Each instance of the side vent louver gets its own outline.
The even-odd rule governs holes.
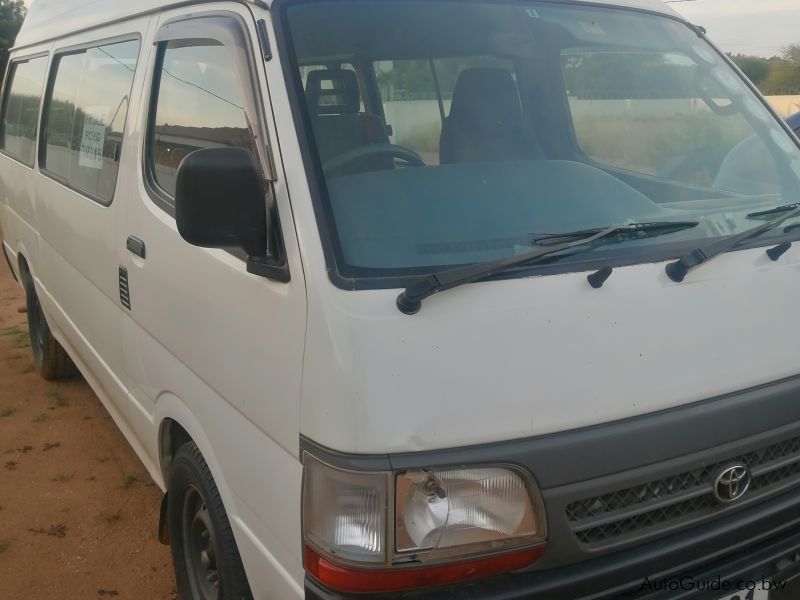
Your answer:
[[[129,310],[131,309],[130,294],[129,288],[128,273],[127,269],[123,267],[119,267],[119,285],[120,301],[123,306]]]

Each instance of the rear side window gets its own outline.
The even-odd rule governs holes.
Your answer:
[[[156,186],[174,198],[178,167],[183,159],[194,150],[219,147],[241,147],[254,150],[254,139],[246,113],[246,93],[239,72],[235,51],[216,41],[205,39],[194,41],[181,40],[169,42],[162,46],[160,65],[157,75],[159,79],[149,147],[150,174]]]
[[[29,60],[12,63],[9,73],[6,96],[3,109],[2,128],[2,150],[29,166],[34,165],[39,110],[47,68],[48,57],[39,57]]]
[[[130,101],[129,97],[139,52],[139,41],[128,41],[83,50],[57,56],[46,111],[45,145],[42,162],[46,171],[67,185],[104,203],[110,203],[115,191],[125,122]]]

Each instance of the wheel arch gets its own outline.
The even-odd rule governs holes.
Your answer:
[[[178,420],[171,417],[166,417],[161,422],[159,427],[158,438],[159,464],[164,481],[166,482],[171,464],[178,449],[184,444],[193,440],[192,436],[185,429]]]
[[[16,262],[19,275],[19,282],[23,287],[30,286],[42,285],[42,281],[37,281],[39,275],[34,259],[34,255],[25,244],[22,240],[19,240],[14,249],[16,253]]]
[[[18,250],[17,255],[17,265],[20,281],[24,288],[31,283],[33,279],[29,263],[26,256],[22,250]]]
[[[172,393],[163,393],[157,400],[157,413],[155,421],[158,425],[157,435],[159,468],[164,482],[163,490],[167,490],[170,467],[177,451],[182,445],[190,441],[195,443],[207,464],[229,516],[236,512],[233,496],[227,483],[216,455],[204,429],[194,414],[182,400]],[[162,503],[162,518],[159,525],[159,540],[167,544],[169,535],[164,517],[167,494],[165,493]]]

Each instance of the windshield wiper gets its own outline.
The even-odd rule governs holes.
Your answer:
[[[621,234],[627,239],[631,237],[638,237],[645,238],[657,234],[666,234],[692,228],[699,225],[699,221],[663,221],[659,222],[630,223],[620,226],[612,233]],[[534,244],[542,246],[554,244],[559,240],[579,239],[602,232],[603,228],[594,228],[565,233],[539,234],[532,240]]]
[[[780,206],[766,210],[750,213],[746,216],[751,219],[755,219],[777,215],[790,212],[800,207],[800,203],[794,203]]]
[[[732,249],[748,240],[759,236],[768,231],[777,227],[787,220],[800,215],[800,202],[776,207],[772,209],[749,214],[749,218],[757,218],[767,215],[781,215],[768,221],[761,225],[738,234],[731,235],[716,242],[711,243],[704,247],[698,248],[683,256],[677,261],[670,263],[666,266],[666,273],[671,280],[678,283],[683,281],[688,272],[711,260],[715,257]]]
[[[405,314],[412,315],[420,310],[422,301],[434,294],[485,278],[508,269],[525,265],[572,248],[589,245],[606,240],[615,234],[625,238],[632,236],[638,237],[670,233],[699,226],[699,221],[682,221],[678,222],[644,223],[639,224],[633,223],[616,225],[603,229],[591,229],[560,234],[548,234],[534,238],[533,243],[554,242],[545,247],[510,257],[450,269],[431,274],[406,288],[398,297],[396,303],[399,310]],[[557,239],[568,240],[556,244]]]

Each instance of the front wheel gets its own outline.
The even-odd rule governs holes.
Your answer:
[[[178,594],[182,600],[251,600],[252,596],[226,512],[211,473],[200,451],[193,442],[188,442],[178,450],[172,463],[169,474],[167,505],[171,550]]]

